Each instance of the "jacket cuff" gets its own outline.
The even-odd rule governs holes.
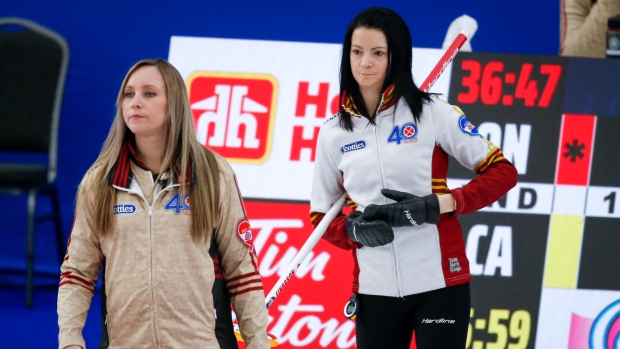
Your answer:
[[[450,191],[450,192],[453,196],[455,200],[455,209],[451,214],[451,215],[455,215],[459,214],[464,211],[465,205],[465,201],[462,192],[460,188],[456,188],[451,190]]]

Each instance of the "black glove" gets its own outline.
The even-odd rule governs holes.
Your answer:
[[[385,221],[379,220],[366,220],[361,211],[353,211],[348,216],[345,224],[348,236],[354,241],[368,247],[374,247],[386,245],[394,240],[394,234],[392,229]]]
[[[396,201],[396,203],[381,205],[368,205],[364,211],[364,218],[367,220],[375,220],[379,219],[385,221],[392,227],[413,226],[424,224],[424,223],[437,224],[440,218],[440,212],[438,198],[434,193],[423,197],[419,197],[408,193],[387,189],[382,189],[381,192],[385,197]]]

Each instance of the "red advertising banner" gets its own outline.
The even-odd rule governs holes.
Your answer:
[[[305,259],[268,309],[270,321],[268,332],[276,336],[279,342],[278,348],[355,348],[355,323],[345,318],[343,312],[345,304],[351,295],[353,264],[351,252],[338,249],[326,242],[321,240]],[[309,217],[309,204],[259,201],[246,201],[245,204],[254,235],[254,245],[258,254],[259,270],[267,294],[286,271],[295,256],[313,230]]]

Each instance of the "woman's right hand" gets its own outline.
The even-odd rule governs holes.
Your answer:
[[[362,212],[358,211],[353,211],[348,216],[346,220],[345,226],[348,236],[354,241],[364,246],[373,247],[382,246],[391,243],[394,239],[394,234],[392,229],[384,220],[366,220]]]

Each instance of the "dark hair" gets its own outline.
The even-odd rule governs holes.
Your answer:
[[[350,57],[353,31],[358,28],[378,29],[384,33],[387,41],[389,62],[387,68],[387,74],[382,88],[383,92],[389,85],[394,84],[394,97],[397,102],[403,96],[411,111],[415,121],[419,121],[424,101],[430,101],[430,94],[422,91],[414,84],[412,72],[412,42],[410,32],[405,22],[397,13],[390,9],[379,7],[374,7],[363,10],[355,17],[349,25],[344,38],[340,68],[340,95],[343,96],[345,91],[353,100],[360,114],[368,116],[370,121],[374,124],[374,116],[367,110],[356,81],[352,73]],[[345,111],[341,102],[340,109],[340,124],[344,129],[352,131],[351,115]]]

